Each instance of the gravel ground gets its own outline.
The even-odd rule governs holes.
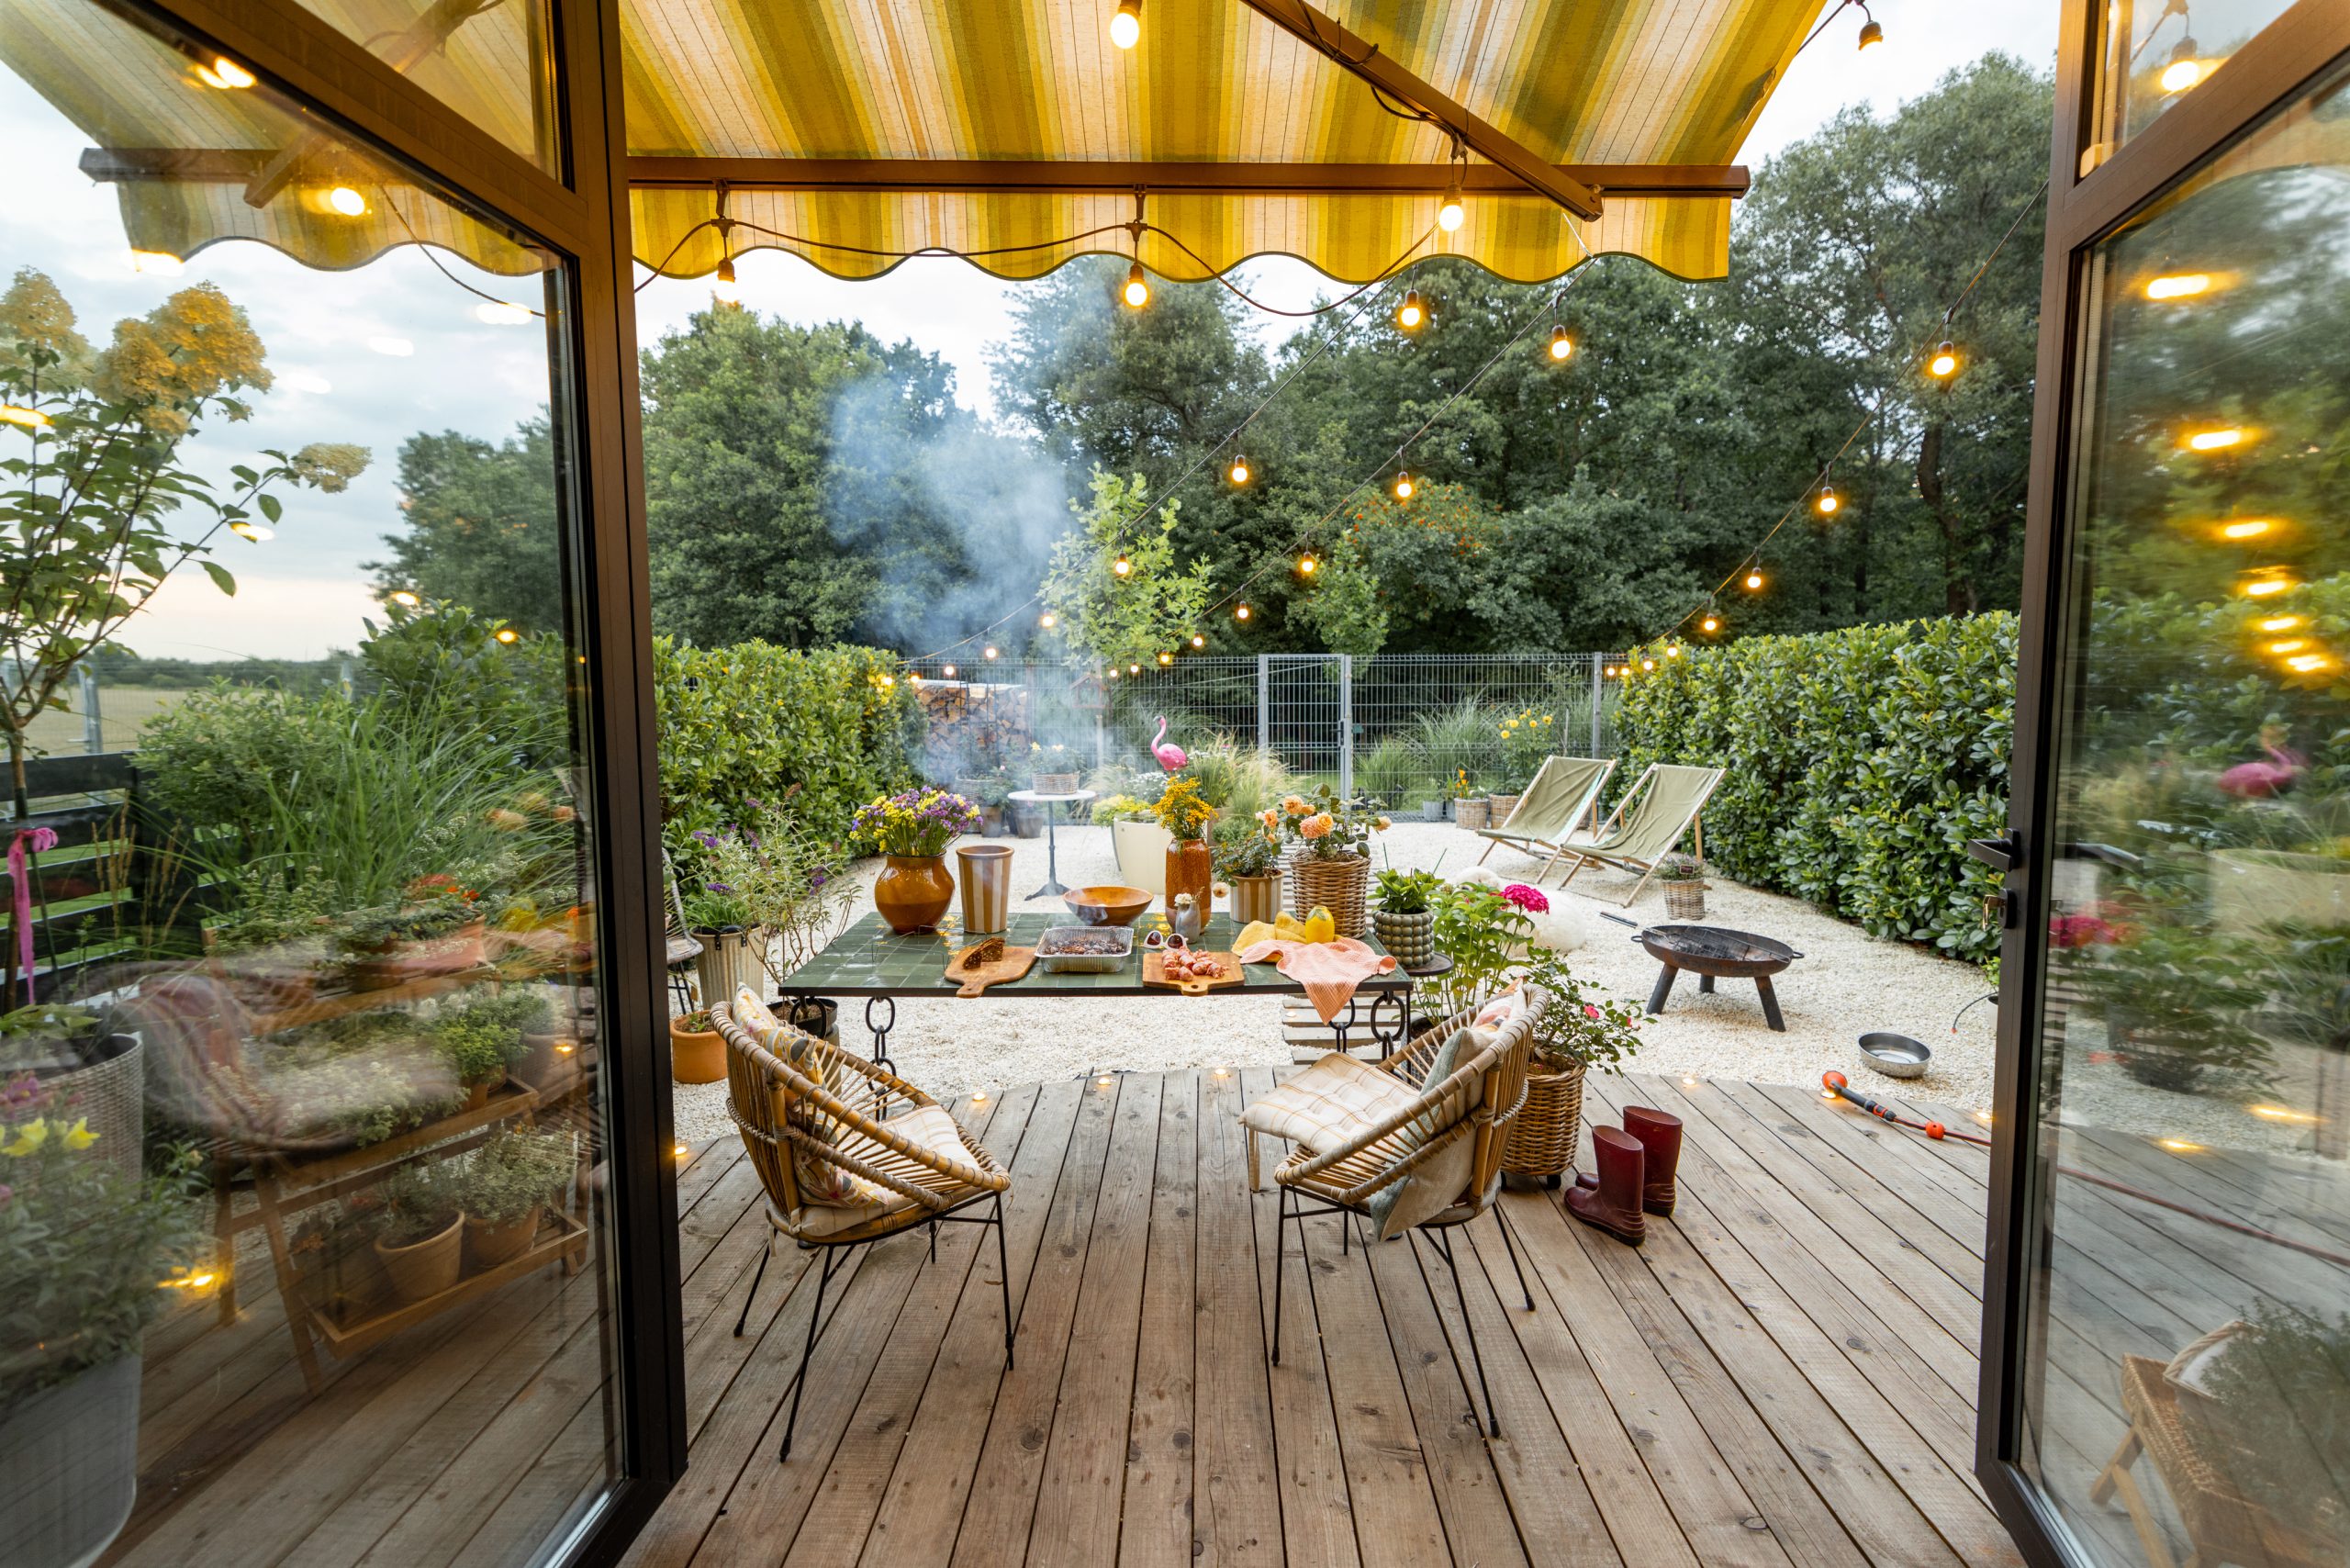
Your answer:
[[[1707,996],[1684,975],[1662,1016],[1647,1021],[1630,1071],[1816,1086],[1824,1070],[1842,1069],[1856,1083],[1969,1110],[1990,1104],[1994,1019],[1990,1005],[1973,1008],[1954,1034],[1952,1018],[1988,989],[1978,969],[1868,935],[1795,900],[1716,879],[1708,894],[1707,922],[1777,937],[1807,955],[1775,980],[1786,1032],[1769,1031],[1751,982],[1725,980]],[[1186,998],[1171,995],[1136,1000],[901,1000],[890,1049],[901,1075],[939,1097],[1114,1069],[1158,1070],[1191,1066],[1283,1064],[1291,1055],[1281,1036],[1281,998]],[[1653,882],[1629,912],[1618,905],[1632,879],[1583,873],[1566,893],[1552,892],[1554,908],[1588,929],[1573,965],[1610,992],[1643,1002],[1658,970],[1628,929],[1597,917],[1603,911],[1650,923],[1664,919],[1662,896]],[[1449,823],[1399,823],[1382,838],[1391,863],[1457,873],[1473,866],[1484,842]],[[1925,1041],[1934,1051],[1934,1069],[1924,1078],[1897,1083],[1856,1066],[1854,1039],[1868,1029],[1889,1029]],[[1070,886],[1118,881],[1108,828],[1082,826],[1058,830],[1059,879]],[[678,1135],[698,1144],[727,1131],[722,1084],[676,1087]],[[1013,889],[1031,889],[1046,880],[1046,843],[1014,839]],[[1531,876],[1539,863],[1497,848],[1487,866],[1505,878]],[[857,1049],[866,1044],[856,1003],[843,1011],[844,1041]],[[1015,902],[1015,910],[1059,911],[1058,899]],[[860,882],[868,888],[881,863],[860,864]]]

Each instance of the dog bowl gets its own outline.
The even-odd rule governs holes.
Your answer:
[[[1155,896],[1146,890],[1120,885],[1102,885],[1070,890],[1064,896],[1064,903],[1079,921],[1087,924],[1128,925],[1150,906]]]
[[[1902,1079],[1917,1078],[1927,1072],[1931,1055],[1930,1048],[1918,1040],[1891,1032],[1871,1032],[1859,1036],[1857,1049],[1863,1065],[1884,1075]]]

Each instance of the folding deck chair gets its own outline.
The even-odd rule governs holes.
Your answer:
[[[1635,783],[1596,834],[1566,841],[1560,848],[1572,862],[1561,885],[1562,890],[1583,867],[1595,862],[1620,870],[1639,872],[1639,879],[1621,902],[1628,907],[1637,898],[1662,858],[1695,825],[1697,855],[1703,857],[1701,810],[1724,776],[1723,768],[1654,764]]]
[[[1564,841],[1583,826],[1586,817],[1595,819],[1598,798],[1616,766],[1616,758],[1598,759],[1555,756],[1546,758],[1506,821],[1476,832],[1490,842],[1479,862],[1481,866],[1495,846],[1505,845],[1528,855],[1550,857],[1535,875],[1537,882],[1559,863]]]

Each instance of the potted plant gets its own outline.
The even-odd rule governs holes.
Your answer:
[[[944,861],[945,851],[955,837],[978,826],[977,808],[962,796],[926,788],[878,798],[857,811],[851,825],[855,837],[885,858],[885,867],[874,887],[875,905],[893,932],[902,935],[934,929],[954,898],[954,880]]]
[[[0,1081],[28,1072],[60,1106],[70,1108],[77,1118],[85,1115],[105,1144],[107,1156],[120,1161],[127,1174],[137,1177],[141,1171],[140,1133],[144,1072],[142,1047],[137,1036],[113,1028],[111,1019],[82,1007],[38,1002],[0,1015]]]
[[[438,1156],[399,1168],[381,1184],[384,1214],[372,1246],[397,1299],[408,1304],[419,1303],[454,1287],[462,1274],[464,1217],[458,1169],[453,1159]]]
[[[536,1236],[545,1205],[555,1200],[573,1175],[576,1159],[571,1138],[560,1133],[508,1129],[496,1134],[464,1159],[457,1195],[464,1215],[464,1250],[469,1269],[476,1272],[506,1262],[526,1251]]]
[[[431,1026],[432,1043],[467,1092],[469,1109],[485,1104],[489,1094],[504,1083],[510,1069],[523,1055],[523,1030],[517,1019],[518,1004],[535,1000],[519,996],[511,1002],[493,998],[441,1016]]]
[[[288,1249],[300,1295],[308,1305],[339,1325],[359,1322],[376,1314],[392,1286],[372,1243],[382,1226],[384,1202],[379,1189],[364,1189],[346,1197],[319,1205],[302,1215],[291,1231]]]
[[[702,953],[696,961],[697,976],[704,997],[732,996],[739,984],[755,984],[761,972],[760,950],[764,942],[749,903],[735,886],[712,872],[704,876],[700,886],[680,895],[686,926],[701,944]],[[705,861],[716,858],[724,847],[740,840],[739,830],[732,828],[693,835]]]
[[[350,912],[339,921],[339,944],[350,959],[345,972],[352,990],[380,990],[478,968],[487,958],[487,920],[474,908],[474,895],[458,888],[450,878],[436,876],[411,882],[402,902]]]
[[[2350,1552],[2350,1505],[2342,1478],[2350,1472],[2350,1421],[2344,1421],[2339,1392],[2350,1354],[2350,1316],[2256,1297],[2244,1316],[2194,1340],[2160,1372],[2164,1385],[2177,1396],[2177,1428],[2200,1473],[2211,1478],[2197,1498],[2199,1518],[2243,1520],[2232,1533],[2243,1540],[2242,1553],[2202,1551],[2202,1560],[2317,1563],[2341,1562]]]
[[[1487,798],[1488,826],[1503,828],[1518,803],[1519,792],[1529,783],[1555,745],[1557,734],[1554,714],[1529,707],[1504,716],[1498,725],[1502,754],[1501,775],[1505,789],[1492,792]]]
[[[1435,870],[1399,870],[1391,866],[1377,872],[1372,923],[1381,946],[1406,970],[1425,969],[1432,964],[1436,953],[1433,903],[1444,885]]]
[[[2077,981],[2087,1011],[2104,1019],[2112,1052],[2130,1077],[2150,1087],[2185,1093],[2200,1088],[2213,1072],[2233,1080],[2238,1088],[2262,1084],[2271,1061],[2267,1045],[2247,1022],[2266,996],[2247,980],[2247,950],[2237,939],[2177,924],[2150,922],[2121,939],[2062,946],[2066,937],[2052,930],[2052,966]]]
[[[1450,789],[1452,818],[1457,825],[1472,830],[1484,828],[1487,819],[1487,805],[1481,787],[1472,780],[1466,768],[1458,768]]]
[[[1164,892],[1169,911],[1180,895],[1189,894],[1194,910],[1203,916],[1210,906],[1213,879],[1212,852],[1203,835],[1214,812],[1201,796],[1196,780],[1179,775],[1169,777],[1153,808],[1154,818],[1170,837],[1163,857]]]
[[[726,1075],[725,1046],[709,1009],[699,1009],[670,1019],[669,1027],[673,1081],[684,1083],[706,1083],[719,1081]]]
[[[858,894],[855,879],[841,873],[834,848],[808,832],[789,807],[797,784],[777,801],[751,801],[744,831],[721,837],[708,847],[703,862],[711,877],[723,882],[737,900],[744,919],[763,935],[753,954],[772,988],[780,994],[792,975],[841,934]],[[787,1002],[779,998],[772,1004],[792,1025],[820,1036],[836,1038],[836,1006],[823,999],[801,998]],[[732,1004],[738,987],[702,992],[712,1005]]]
[[[1500,989],[1534,929],[1528,913],[1496,889],[1470,881],[1445,889],[1433,902],[1434,935],[1438,950],[1451,960],[1451,968],[1430,981],[1443,1015],[1477,1006]]]
[[[1121,883],[1156,894],[1165,893],[1166,851],[1174,839],[1158,823],[1153,804],[1131,793],[1114,793],[1097,803],[1092,812],[1093,823],[1109,825]]]
[[[1074,794],[1080,789],[1080,777],[1062,743],[1047,746],[1039,743],[1032,743],[1030,748],[1032,788],[1035,792],[1045,794]]]
[[[1338,935],[1360,938],[1369,929],[1367,897],[1370,876],[1369,842],[1371,834],[1386,830],[1390,820],[1341,799],[1326,784],[1308,796],[1291,794],[1260,814],[1260,823],[1285,843],[1290,913],[1302,921],[1318,905],[1331,911]]]
[[[1279,913],[1281,882],[1277,840],[1257,817],[1227,816],[1217,824],[1214,845],[1213,870],[1228,888],[1233,918],[1241,924],[1259,920],[1270,924]]]
[[[30,1568],[61,1568],[92,1562],[124,1526],[136,1493],[142,1329],[181,1290],[210,1282],[208,1275],[189,1271],[202,1235],[191,1159],[171,1159],[158,1174],[140,1174],[135,1151],[128,1170],[80,1114],[27,1072],[0,1081],[0,1518],[6,1562]]]
[[[1691,855],[1676,852],[1662,857],[1656,864],[1655,879],[1663,888],[1668,918],[1678,921],[1701,921],[1706,915],[1707,870],[1704,863]]]
[[[1522,977],[1546,992],[1549,1003],[1535,1027],[1526,1100],[1509,1130],[1503,1155],[1503,1170],[1517,1176],[1541,1179],[1554,1187],[1572,1165],[1579,1136],[1579,1119],[1585,1076],[1590,1066],[1621,1061],[1636,1049],[1639,1013],[1635,1006],[1615,998],[1586,993],[1560,954],[1539,948],[1531,951]]]

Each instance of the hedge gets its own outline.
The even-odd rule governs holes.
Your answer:
[[[704,650],[659,637],[655,645],[660,775],[666,828],[673,846],[688,834],[735,821],[747,800],[774,800],[796,783],[800,821],[820,834],[845,833],[854,808],[878,794],[915,782],[923,722],[914,694],[894,672],[895,656],[876,648],[850,646],[800,651],[756,641]]]
[[[1721,766],[1728,773],[1703,815],[1707,859],[1739,880],[1799,896],[1875,934],[1928,944],[1976,961],[1996,954],[1999,935],[1984,905],[2000,886],[1997,874],[1966,855],[1967,841],[2005,832],[2013,724],[2017,617],[2004,611],[1968,618],[1856,627],[1820,634],[1751,637],[1719,648],[1690,648],[1628,681],[1615,721],[1622,744],[1619,792],[1652,761]]]

